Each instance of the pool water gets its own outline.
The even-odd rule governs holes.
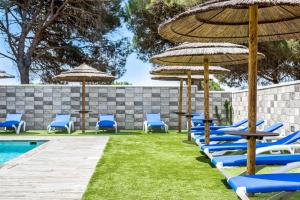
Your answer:
[[[0,141],[0,165],[25,153],[33,149],[46,142],[47,141]]]

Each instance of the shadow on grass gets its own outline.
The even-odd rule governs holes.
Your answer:
[[[195,145],[197,144],[193,141],[183,140],[182,143],[194,145]]]
[[[196,157],[196,160],[202,163],[206,163],[207,164],[211,166],[209,167],[216,168],[211,162],[210,159],[209,159],[205,156],[198,156],[200,157]]]
[[[227,189],[231,189],[231,188],[228,183],[226,179],[222,179],[221,181],[226,188]]]

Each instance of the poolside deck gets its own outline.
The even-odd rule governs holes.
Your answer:
[[[18,200],[39,200],[41,199],[46,200],[50,199],[63,200],[70,200],[81,199],[98,161],[102,155],[103,151],[108,140],[108,137],[79,137],[81,136],[74,137],[70,136],[64,137],[60,136],[40,137],[34,137],[24,136],[10,137],[0,136],[0,140],[48,140],[50,141],[25,154],[9,162],[0,168],[0,199],[7,200],[11,199]]]

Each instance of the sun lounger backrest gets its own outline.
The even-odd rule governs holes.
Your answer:
[[[298,131],[296,132],[291,134],[281,139],[280,139],[275,142],[274,143],[274,144],[279,145],[287,144],[291,144],[299,140],[300,138],[300,131]]]
[[[69,122],[71,118],[71,115],[69,114],[56,114],[56,116],[55,121],[58,122]]]
[[[278,129],[284,125],[281,123],[276,123],[268,127],[263,130],[265,132],[272,132]]]
[[[99,114],[99,117],[100,121],[106,120],[107,121],[114,121],[114,115],[110,114]]]
[[[22,114],[18,113],[16,114],[7,114],[6,121],[16,121],[20,122],[22,117]]]
[[[243,124],[240,126],[238,127],[241,127],[241,131],[248,131],[248,122],[244,124]],[[264,120],[260,119],[258,121],[257,119],[256,126],[259,126],[264,123]],[[242,128],[243,127],[245,128]]]
[[[156,113],[158,114],[148,114],[146,115],[147,121],[148,122],[160,122],[161,120],[161,118],[160,113]]]
[[[243,119],[245,120],[242,120],[231,125],[234,127],[237,127],[242,125],[248,122],[248,119]]]

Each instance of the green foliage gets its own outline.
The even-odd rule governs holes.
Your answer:
[[[225,120],[223,124],[223,119],[223,118],[221,113],[219,113],[218,106],[215,106],[215,115],[218,121],[218,124],[222,124],[228,125],[232,124],[233,120],[232,121],[233,117],[233,109],[230,101],[226,100],[224,103],[225,116],[224,120]]]
[[[218,110],[218,106],[215,106],[215,114],[218,121],[218,124],[221,124],[222,122],[222,116],[219,112]]]
[[[259,43],[259,51],[264,54],[265,54],[266,58],[260,61],[258,65],[258,81],[261,85],[276,84],[282,82],[300,79],[300,73],[299,69],[300,65],[300,58],[299,54],[300,50],[300,46],[299,41],[291,40],[286,41],[264,42]],[[243,65],[233,66],[228,66],[231,72],[218,77],[221,82],[226,85],[234,87],[238,87],[246,85],[248,81],[248,68],[247,64]]]
[[[10,1],[6,0],[0,2],[0,32],[5,38],[7,52],[1,52],[1,55],[15,62],[19,70],[22,83],[29,83],[29,73],[32,78],[38,78],[45,82],[52,82],[51,77],[61,72],[84,62],[102,71],[110,73],[118,78],[125,73],[125,65],[127,56],[132,52],[127,38],[114,37],[115,30],[121,26],[121,21],[123,14],[121,6],[122,0],[112,0],[108,1],[98,0],[85,0],[69,1],[65,0],[55,1],[40,1],[36,0],[28,1]]]

